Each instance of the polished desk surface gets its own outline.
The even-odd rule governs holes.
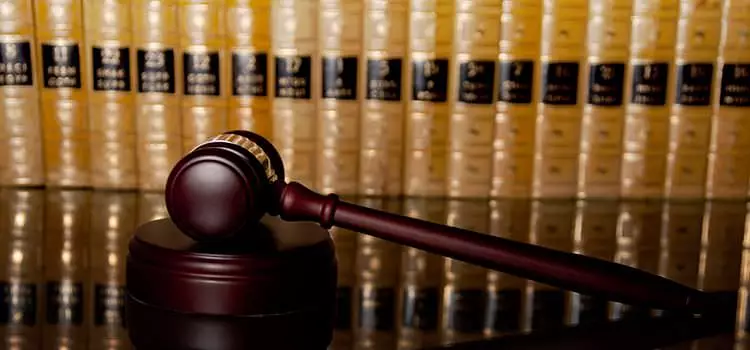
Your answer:
[[[742,201],[485,200],[401,199],[355,199],[360,204],[442,223],[629,264],[707,291],[739,294],[737,313],[712,319],[688,319],[586,297],[343,230],[331,229],[339,262],[338,316],[332,349],[413,349],[438,346],[455,349],[515,348],[583,348],[738,349],[750,348],[750,341],[745,342],[747,292],[750,270],[743,269],[746,203]],[[128,240],[137,225],[167,215],[161,194],[151,193],[0,188],[0,349],[130,349],[124,312],[124,272]]]

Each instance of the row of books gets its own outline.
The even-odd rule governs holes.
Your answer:
[[[750,174],[750,119],[744,118],[750,104],[750,1],[744,0],[295,0],[5,0],[0,11],[0,45],[2,49],[0,101],[1,183],[80,187],[161,189],[172,165],[180,156],[211,136],[230,129],[252,130],[270,138],[281,152],[289,177],[322,191],[346,194],[466,197],[747,197]]]
[[[5,337],[7,347],[37,348],[40,340],[74,349],[103,347],[129,348],[115,341],[127,342],[124,308],[125,264],[128,240],[137,225],[167,216],[162,194],[106,191],[2,189],[0,193],[0,294],[0,337]],[[582,296],[348,231],[332,229],[338,262],[338,295],[335,349],[416,349],[431,341],[449,342],[644,315],[650,311]],[[641,268],[700,289],[717,292],[733,292],[750,287],[750,281],[742,260],[747,204],[743,201],[690,202],[680,201],[525,200],[498,200],[494,201],[362,198],[362,205],[563,250],[581,253]],[[741,330],[749,331],[746,315],[739,318]]]

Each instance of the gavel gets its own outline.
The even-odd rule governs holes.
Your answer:
[[[675,310],[698,314],[711,310],[720,304],[712,295],[651,273],[617,263],[427,221],[369,208],[344,201],[335,194],[320,194],[295,181],[286,182],[282,158],[270,142],[258,134],[247,131],[235,130],[220,134],[195,147],[176,163],[167,180],[165,191],[165,201],[169,215],[179,229],[197,242],[217,242],[234,238],[245,233],[265,215],[277,216],[284,221],[301,221],[314,222],[326,229],[337,227],[441,255],[446,257],[579,293],[601,297],[611,301],[663,310]]]

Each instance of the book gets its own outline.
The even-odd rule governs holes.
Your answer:
[[[221,78],[227,76],[229,61],[226,50],[227,42],[225,23],[226,23],[225,0],[179,0],[178,22],[182,68],[182,96],[180,100],[182,126],[183,152],[186,152],[206,141],[211,137],[226,131],[227,125],[228,94],[230,82]]]
[[[287,181],[297,181],[311,187],[315,185],[316,134],[316,119],[317,109],[315,96],[319,96],[320,79],[317,75],[319,70],[312,68],[317,59],[318,43],[318,16],[311,16],[319,12],[318,1],[308,0],[281,0],[272,2],[271,33],[272,42],[271,49],[273,60],[270,73],[273,84],[273,93],[271,98],[273,122],[273,143],[281,154],[286,172]]]
[[[620,197],[620,175],[622,156],[622,137],[625,113],[625,75],[629,56],[632,4],[631,0],[619,1],[598,0],[590,2],[587,36],[587,54],[586,65],[583,73],[586,86],[581,131],[578,184],[578,197]]]
[[[180,97],[183,91],[182,70],[178,16],[178,0],[132,0],[133,37],[132,41],[131,60],[134,72],[134,95],[137,143],[136,147],[138,176],[138,188],[142,191],[161,191],[164,187],[170,171],[183,154],[182,125]]]
[[[528,197],[532,195],[533,158],[535,143],[536,113],[539,96],[539,92],[535,84],[535,79],[540,73],[540,52],[543,8],[541,0],[522,1],[502,1],[502,9],[498,59],[499,63],[499,75],[495,121],[495,133],[493,143],[492,187],[490,193],[492,197]]]
[[[137,188],[136,127],[133,106],[131,53],[132,35],[131,7],[129,1],[113,0],[84,0],[85,56],[88,69],[85,73],[88,81],[88,109],[90,140],[90,161],[91,183],[94,188],[127,189]]]
[[[623,134],[623,153],[621,165],[621,196],[627,198],[663,197],[669,138],[670,92],[674,91],[673,70],[679,6],[677,1],[663,0],[635,0],[633,4],[633,15],[631,23],[630,55],[626,75],[626,113]]]
[[[408,40],[408,0],[385,1],[368,0],[364,2],[363,39],[363,63],[360,69],[360,85],[364,93],[361,110],[360,131],[359,193],[368,196],[382,195],[394,197],[403,193],[403,167],[402,163],[404,148],[404,101],[406,97],[405,69]]]
[[[251,131],[269,139],[273,136],[269,96],[269,57],[271,45],[271,1],[229,0],[226,4],[226,18],[227,50],[231,56],[230,68],[226,72],[230,73],[223,79],[231,82],[231,93],[229,93],[228,128],[232,130],[238,129]]]
[[[715,76],[717,72],[716,63],[720,41],[722,24],[722,1],[681,1],[675,50],[675,64],[672,75],[675,82],[671,105],[671,113],[669,127],[669,143],[664,195],[671,198],[699,197],[705,194],[707,163],[710,141],[713,104],[715,100],[713,97]]]
[[[533,181],[532,196],[537,197],[575,197],[577,193],[578,164],[583,106],[583,68],[586,61],[586,47],[588,8],[588,1],[578,0],[545,1],[543,8],[542,31],[540,53],[540,73],[536,78],[536,86],[539,91],[539,100],[537,108]]]
[[[746,198],[748,194],[748,179],[750,175],[750,154],[747,150],[750,145],[750,122],[744,117],[750,105],[750,83],[747,79],[750,75],[750,23],[748,22],[750,5],[742,1],[725,1],[723,8],[721,36],[717,58],[713,97],[713,114],[711,128],[711,138],[709,150],[706,190],[705,195],[710,198]]]
[[[40,69],[38,49],[35,36],[34,13],[32,0],[15,0],[3,2],[5,9],[0,12],[0,72],[0,164],[0,185],[11,186],[17,185],[30,186],[44,185],[44,165],[41,140],[42,136],[39,94],[40,82],[38,75]]]
[[[42,117],[42,138],[45,172],[45,185],[52,187],[83,187],[91,185],[90,164],[90,137],[87,99],[88,91],[88,81],[84,74],[89,71],[85,57],[83,17],[83,0],[34,0],[36,43],[41,61],[41,68],[36,75],[40,82],[40,102]]]
[[[315,188],[324,193],[334,192],[344,195],[352,195],[358,192],[360,145],[360,107],[362,94],[358,80],[362,44],[363,1],[324,1],[319,2],[320,9],[318,19],[319,34],[318,47],[320,62],[316,63],[314,69],[321,71],[316,75],[320,77],[320,96],[315,96],[318,110],[316,128],[317,151],[316,156],[316,177]]]
[[[445,184],[449,104],[448,96],[450,62],[452,47],[454,7],[455,0],[411,0],[409,4],[409,35],[405,70],[406,94],[403,171],[404,195],[435,197],[443,196],[447,190]]]
[[[446,180],[447,196],[453,198],[477,198],[489,196],[491,186],[495,109],[493,104],[498,100],[496,95],[498,44],[500,37],[501,0],[470,1],[460,0],[455,4],[455,18],[449,87],[450,113],[448,124],[448,154]]]

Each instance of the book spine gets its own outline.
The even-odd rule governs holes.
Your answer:
[[[330,231],[335,245],[336,255],[338,263],[337,280],[336,311],[334,322],[334,333],[331,348],[344,350],[353,348],[353,342],[355,299],[357,283],[357,270],[356,265],[358,233],[340,228],[333,227]]]
[[[495,122],[495,133],[493,143],[493,156],[491,197],[528,197],[532,194],[533,159],[535,143],[536,114],[539,93],[534,84],[539,72],[539,62],[543,7],[542,1],[536,0],[517,1],[505,0],[502,5],[502,9],[499,48],[499,75]]]
[[[619,211],[618,202],[611,200],[579,200],[576,206],[575,227],[573,233],[573,252],[593,257],[607,261],[614,261],[616,252],[617,230]],[[576,325],[585,325],[595,323],[607,322],[611,316],[610,304],[608,300],[585,294],[571,293],[571,311],[568,315],[568,323]]]
[[[703,228],[703,221],[704,207],[702,203],[690,203],[667,200],[663,205],[662,214],[663,218],[660,242],[659,274],[665,277],[690,287],[697,287],[700,254],[701,250],[701,240]]]
[[[366,235],[358,235],[357,239],[356,268],[356,308],[355,313],[357,322],[355,330],[355,341],[354,348],[368,347],[373,348],[396,349],[396,311],[400,266],[401,246],[381,239]],[[396,200],[377,198],[361,198],[360,205],[370,208],[394,212]]]
[[[627,198],[660,197],[664,194],[664,183],[666,171],[666,156],[668,148],[669,105],[667,101],[675,83],[671,72],[674,65],[674,52],[679,9],[677,1],[657,0],[634,0],[631,29],[630,52],[626,84],[626,113],[623,134],[623,156],[621,166],[621,196]]]
[[[224,80],[230,82],[231,92],[227,92],[229,97],[228,120],[228,129],[233,130],[246,130],[254,132],[270,139],[273,135],[272,118],[270,114],[269,87],[269,57],[271,46],[271,1],[267,0],[256,1],[248,0],[228,0],[226,6],[226,30],[228,46],[227,50],[231,56],[228,70],[229,74]]]
[[[709,151],[706,196],[710,198],[746,198],[748,194],[748,180],[750,176],[750,119],[746,118],[750,105],[750,41],[748,37],[750,30],[750,3],[741,1],[732,1],[726,0],[722,18],[722,27],[717,64],[716,82],[714,84],[714,107],[711,131],[711,142]]]
[[[402,194],[403,190],[402,164],[404,144],[404,120],[405,78],[404,69],[408,40],[408,0],[387,1],[368,0],[364,2],[363,63],[360,69],[360,85],[364,91],[360,123],[360,138],[359,193],[366,195],[378,195],[393,196]]]
[[[91,185],[89,140],[90,136],[87,103],[87,87],[88,83],[83,74],[88,71],[84,53],[83,0],[34,0],[35,25],[38,50],[41,60],[41,68],[35,77],[40,80],[44,165],[45,163],[45,185],[53,187],[79,187]]]
[[[452,56],[449,88],[450,114],[448,124],[448,155],[446,179],[447,185],[447,196],[452,198],[489,197],[492,173],[492,152],[493,148],[496,90],[498,43],[500,36],[501,0],[486,0],[480,1],[456,0]]]
[[[444,282],[442,300],[443,308],[442,312],[441,339],[442,343],[452,343],[482,337],[487,329],[488,281],[488,269],[449,258],[443,258],[444,263],[443,278]],[[450,226],[457,227],[477,232],[489,232],[489,207],[487,202],[483,200],[452,199],[447,202],[445,223]]]
[[[437,255],[414,248],[406,247],[402,250],[401,259],[401,270],[398,309],[398,349],[419,349],[428,344],[435,344],[439,339],[439,332],[441,301],[443,258]],[[435,222],[441,222],[445,217],[445,208],[444,201],[438,199],[418,198],[404,200],[404,216]]]
[[[125,271],[122,264],[127,258],[129,238],[136,227],[137,209],[137,193],[127,192],[106,192],[96,191],[91,195],[90,238],[88,242],[88,258],[91,262],[86,292],[92,304],[87,318],[89,346],[94,349],[116,346],[125,348],[130,345],[126,327],[125,307],[126,297]]]
[[[526,283],[525,279],[491,269],[488,273],[488,280],[485,334],[492,336],[497,336],[527,331],[524,327],[525,322],[524,305]],[[527,242],[529,237],[531,209],[531,201],[524,199],[504,199],[490,201],[489,234],[521,242]]]
[[[136,125],[133,112],[131,61],[132,27],[130,2],[119,0],[84,0],[85,54],[87,65],[86,77],[88,90],[88,108],[90,139],[91,179],[92,186],[96,188],[125,189],[135,188],[137,184],[136,151]]]
[[[532,202],[531,220],[528,241],[529,243],[567,252],[572,252],[574,247],[573,242],[573,234],[575,226],[576,202],[572,200],[562,199],[545,199]],[[533,331],[538,330],[546,330],[559,328],[565,325],[569,308],[570,299],[567,292],[556,287],[528,280],[526,290],[525,307],[526,321],[525,328]]]
[[[620,175],[622,156],[622,135],[625,113],[624,93],[626,68],[629,55],[632,7],[632,0],[621,1],[595,0],[590,3],[587,36],[587,63],[583,73],[586,89],[581,130],[581,138],[578,177],[578,197],[618,197],[620,192]]]
[[[272,44],[273,68],[270,72],[274,86],[272,101],[273,129],[273,140],[285,164],[287,181],[297,181],[309,186],[314,186],[315,181],[316,123],[317,106],[315,96],[319,96],[319,83],[318,70],[312,68],[317,56],[318,26],[318,1],[310,0],[282,0],[272,2]]]
[[[57,348],[65,346],[72,348],[87,348],[87,330],[84,322],[92,304],[85,290],[85,282],[88,278],[89,263],[87,257],[91,207],[91,193],[87,190],[64,190],[46,191],[44,218],[44,240],[42,250],[44,265],[44,318],[43,337],[46,346]]]
[[[39,100],[39,79],[36,75],[40,69],[35,35],[33,6],[31,0],[12,0],[4,3],[8,10],[0,12],[0,150],[0,185],[13,186],[13,185],[36,186],[44,184],[44,166],[41,142],[41,122]]]
[[[44,204],[44,192],[40,190],[13,189],[8,188],[0,191],[0,200],[5,204],[0,215],[0,238],[3,243],[0,247],[2,254],[8,257],[0,266],[0,293],[3,293],[2,306],[6,311],[2,316],[0,330],[4,337],[3,345],[11,348],[11,344],[31,348],[42,348],[42,338],[40,331],[42,322],[42,280],[44,268],[39,248],[43,241],[43,211],[39,210]]]
[[[170,171],[183,153],[182,144],[182,122],[180,108],[180,97],[182,93],[182,80],[177,74],[182,74],[178,25],[178,0],[132,0],[133,44],[131,59],[135,68],[133,83],[137,141],[136,147],[138,176],[138,188],[147,191],[159,191],[163,189]]]
[[[363,3],[359,1],[339,1],[325,0],[320,2],[318,47],[321,61],[315,65],[314,70],[320,70],[321,84],[320,95],[314,97],[318,106],[317,125],[316,180],[315,187],[320,191],[326,193],[334,192],[344,195],[352,195],[357,193],[360,143],[360,95],[358,78],[362,45],[362,25]]]
[[[411,0],[409,7],[409,38],[407,54],[406,74],[407,89],[404,143],[404,194],[411,196],[439,197],[445,195],[446,153],[449,107],[448,98],[449,74],[453,32],[454,0]]]
[[[744,202],[738,201],[706,201],[701,243],[701,253],[697,287],[701,290],[715,292],[732,293],[738,291],[740,287],[742,260],[743,243],[747,210]]]
[[[182,68],[182,92],[181,105],[183,152],[188,151],[212,136],[227,131],[227,99],[230,82],[225,79],[229,64],[226,49],[225,20],[226,16],[224,0],[180,0],[178,18]]]
[[[712,113],[714,101],[713,95],[714,91],[713,85],[717,71],[716,62],[721,34],[722,5],[720,1],[682,1],[680,6],[675,53],[675,64],[672,75],[675,81],[671,105],[669,129],[669,143],[665,184],[665,196],[672,198],[699,197],[705,194],[708,152],[710,143]]]
[[[544,13],[542,21],[542,39],[540,51],[540,71],[537,78],[537,85],[540,96],[537,110],[533,182],[533,197],[574,197],[577,192],[578,163],[583,105],[582,67],[586,61],[587,0],[556,0],[545,2],[543,9]]]

